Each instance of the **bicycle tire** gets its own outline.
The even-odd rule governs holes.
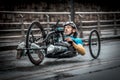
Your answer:
[[[38,43],[39,45],[42,44],[42,40],[44,40],[45,36],[45,32],[44,32],[43,28],[39,22],[35,21],[36,22],[32,22],[32,23],[29,27],[28,32],[27,30],[26,40],[26,44],[27,52],[26,52],[30,61],[35,65],[39,65],[43,60],[44,59],[44,55],[41,50],[37,49],[33,49],[32,51],[32,49],[31,46],[34,42],[36,47]],[[38,34],[35,32],[40,31],[41,33],[42,34]],[[37,42],[39,39],[40,38],[41,40],[41,42]],[[36,35],[41,35],[41,38],[40,37],[40,36],[36,37],[38,36]],[[35,31],[36,28],[37,31]],[[30,47],[31,49],[29,49]]]
[[[91,56],[95,59],[97,59],[100,54],[101,46],[100,37],[98,31],[94,29],[94,30],[91,31],[89,37],[89,49]],[[96,51],[96,52],[97,53],[93,52],[93,48],[91,47],[98,48]],[[96,34],[96,38],[93,38],[92,40],[93,35],[95,37]],[[95,40],[96,41],[98,42],[96,44]],[[92,42],[93,40],[94,42]],[[97,46],[94,46],[95,45]]]

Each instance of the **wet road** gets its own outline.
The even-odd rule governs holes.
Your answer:
[[[110,78],[112,74],[109,73],[112,73],[116,75],[114,76],[117,80],[118,77],[120,79],[118,75],[120,72],[120,48],[120,40],[108,40],[106,41],[102,41],[101,53],[100,54],[99,58],[95,60],[93,60],[89,53],[88,48],[89,47],[85,47],[87,52],[88,53],[84,56],[79,55],[75,57],[71,58],[63,59],[53,59],[45,58],[42,64],[38,66],[34,66],[29,60],[27,57],[27,56],[22,58],[21,60],[17,60],[15,59],[15,55],[16,51],[11,51],[12,55],[14,56],[11,62],[9,61],[12,59],[8,58],[7,58],[3,65],[0,65],[0,80],[27,80],[25,79],[34,80],[59,80],[61,79],[66,80],[70,80],[74,79],[78,80],[83,79],[81,80],[86,80],[90,79],[91,80],[95,80],[98,78],[104,80],[108,79]],[[102,76],[106,76],[105,79],[102,78]],[[7,53],[5,54],[9,53],[11,52],[5,52]],[[103,75],[104,74],[106,75]],[[108,74],[110,75],[107,75]]]

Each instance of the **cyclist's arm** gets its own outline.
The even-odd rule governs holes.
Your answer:
[[[85,49],[81,44],[77,44],[74,42],[72,42],[72,45],[77,51],[79,53],[82,55],[85,55]]]
[[[77,51],[79,53],[82,55],[85,55],[85,49],[82,44],[82,42],[79,38],[79,40],[76,39],[66,38],[66,41],[70,42],[72,45]],[[76,41],[77,43],[78,44],[75,43]],[[75,41],[75,42],[74,43],[74,41]]]

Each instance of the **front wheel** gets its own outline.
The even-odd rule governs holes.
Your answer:
[[[89,49],[91,56],[95,59],[97,59],[100,53],[101,47],[100,37],[98,31],[96,30],[92,30],[89,36]]]
[[[43,28],[39,22],[33,22],[29,27],[26,38],[26,42],[27,54],[30,60],[33,64],[38,65],[43,61],[44,57],[43,50],[39,48],[43,45],[44,45],[43,41],[45,37],[45,33],[43,29]]]

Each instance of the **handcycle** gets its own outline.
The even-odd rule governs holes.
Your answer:
[[[43,61],[47,54],[47,49],[48,45],[53,44],[55,44],[60,38],[63,42],[64,40],[64,36],[63,31],[64,31],[63,27],[59,26],[58,27],[59,20],[58,20],[55,25],[54,25],[50,27],[50,31],[48,32],[46,32],[46,31],[40,23],[41,22],[37,21],[32,22],[28,29],[26,36],[26,47],[25,45],[26,54],[27,54],[29,59],[34,65],[38,65]],[[96,29],[94,29],[92,30],[91,31],[89,35],[88,42],[87,46],[88,45],[89,46],[89,50],[91,55],[94,59],[97,59],[100,53],[101,46],[100,37],[98,31]],[[86,46],[86,44],[83,45]]]

